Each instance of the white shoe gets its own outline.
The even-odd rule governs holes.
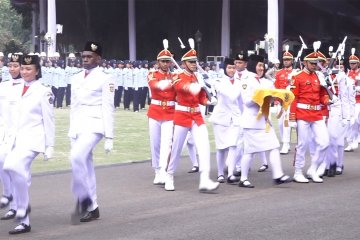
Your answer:
[[[155,174],[155,179],[154,177],[153,184],[156,185],[161,185],[165,184],[165,182],[164,175],[159,172]]]
[[[309,183],[309,180],[306,178],[305,177],[302,173],[298,173],[294,174],[293,180],[294,182],[303,183]]]
[[[280,154],[285,155],[289,153],[290,149],[289,143],[283,143],[283,145],[280,151]]]
[[[354,150],[358,148],[359,144],[357,141],[353,141],[353,143],[351,145],[352,149]]]
[[[174,185],[174,179],[173,175],[169,174],[167,174],[166,177],[165,181],[165,185],[164,187],[166,191],[173,191],[175,190]]]
[[[215,182],[210,179],[206,179],[208,180],[201,180],[199,186],[199,191],[202,192],[210,192],[215,190],[219,187],[220,183],[219,182]]]
[[[319,177],[317,173],[311,169],[309,167],[309,170],[307,172],[307,177],[312,179],[313,182],[318,183],[322,183],[323,181],[323,179]]]
[[[346,152],[352,152],[353,150],[352,145],[350,144],[343,150]]]

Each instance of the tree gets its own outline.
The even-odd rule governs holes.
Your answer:
[[[30,45],[29,37],[30,35],[30,29],[23,29],[23,19],[22,15],[17,13],[17,12],[11,5],[9,0],[0,0],[0,20],[1,18],[0,25],[0,51],[7,53],[12,52],[17,48],[19,52],[22,49],[28,49]],[[5,48],[11,46],[12,49],[7,49]]]

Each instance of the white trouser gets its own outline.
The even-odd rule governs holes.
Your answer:
[[[342,161],[344,153],[344,151],[338,151],[344,148],[344,143],[345,135],[349,127],[349,125],[343,125],[342,120],[342,116],[340,115],[332,115],[330,111],[330,115],[328,121],[329,143],[329,145],[326,156],[327,167],[331,164],[337,163],[341,163],[340,168],[342,165]]]
[[[285,119],[286,119],[286,115],[290,114],[289,113],[289,109],[285,112],[284,112],[278,120],[279,131],[280,133],[280,138],[283,143],[290,143],[291,135],[291,129],[288,125],[287,128],[284,123]]]
[[[310,122],[302,120],[297,120],[297,128],[298,142],[296,148],[295,161],[294,165],[296,169],[300,169],[304,167],[305,163],[305,155],[308,146],[313,140],[315,144],[314,151],[311,158],[312,160],[312,164],[317,168],[323,161],[325,156],[326,150],[329,144],[329,137],[326,125],[324,120],[314,121],[316,122]]]
[[[20,147],[15,146],[10,153],[6,156],[4,166],[4,170],[8,172],[10,176],[11,180],[11,184],[13,185],[14,195],[15,196],[14,201],[16,201],[17,211],[21,210],[25,212],[29,205],[29,189],[31,176],[30,173],[30,167],[32,162],[39,153],[29,150],[25,150]],[[20,222],[29,225],[29,216],[28,216]]]
[[[92,201],[92,206],[89,207],[88,211],[91,211],[97,208],[96,179],[94,167],[93,162],[93,155],[92,151],[100,140],[102,139],[103,135],[98,133],[81,133],[75,138],[71,138],[71,146],[70,159],[72,167],[72,190],[77,200],[82,201],[89,197]]]
[[[9,208],[12,209],[16,210],[17,208],[16,202],[15,197],[16,199],[15,193],[14,186],[11,182],[11,178],[9,172],[4,170],[3,168],[4,166],[5,159],[8,154],[5,147],[3,146],[4,145],[0,146],[0,180],[2,183],[3,195],[8,197],[12,195],[14,200],[9,204]]]
[[[269,159],[271,166],[273,179],[281,178],[284,174],[282,168],[279,150],[276,148],[277,149],[273,149],[263,152],[266,156],[267,151],[269,154]],[[256,153],[247,153],[249,154],[244,154],[244,155],[241,161],[241,181],[243,181],[248,180],[248,176],[251,165],[251,163]]]
[[[192,163],[192,166],[199,166],[197,155],[196,148],[193,138],[190,132],[188,132],[185,142],[186,144],[189,156],[190,159]],[[183,149],[185,147],[185,143],[184,145]]]
[[[356,103],[355,106],[355,114],[354,112],[355,121],[349,128],[346,135],[347,140],[349,144],[353,143],[353,142],[357,141],[360,133],[360,103]]]
[[[176,170],[187,134],[189,130],[193,137],[196,147],[198,151],[199,161],[199,171],[202,173],[210,173],[210,147],[207,128],[205,124],[198,126],[194,121],[191,128],[184,127],[177,125],[174,126],[173,144],[172,145],[170,160],[168,165],[167,172],[168,173],[173,175]]]
[[[150,144],[152,160],[152,167],[156,170],[162,169],[165,171],[171,150],[172,139],[173,133],[173,121],[160,121],[149,118],[149,124]]]

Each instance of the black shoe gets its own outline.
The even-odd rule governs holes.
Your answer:
[[[242,176],[241,175],[241,171],[234,170],[236,171],[233,172],[233,176],[238,177]]]
[[[31,206],[29,205],[25,212],[25,214],[26,215],[22,216],[15,215],[15,218],[17,222],[20,222],[26,218],[31,212]],[[17,213],[18,215],[18,210]]]
[[[80,219],[87,213],[87,209],[92,203],[92,202],[90,198],[87,198],[82,201],[83,202],[77,201],[74,212],[71,215],[71,224],[74,225],[80,224]]]
[[[292,178],[288,177],[290,176],[284,175],[282,177],[275,179],[274,178],[274,182],[277,186],[278,185],[285,183],[288,183],[292,181]]]
[[[16,215],[16,210],[12,209],[10,209],[4,216],[0,218],[2,220],[7,220],[14,219]]]
[[[0,209],[2,209],[8,206],[13,199],[13,196],[12,195],[8,196],[3,195],[1,198]]]
[[[218,175],[217,182],[222,183],[226,182],[225,181],[224,175],[220,175],[219,177]]]
[[[192,173],[199,172],[199,167],[197,166],[193,166],[193,168],[189,171],[188,172],[188,173]]]
[[[336,171],[336,164],[331,164],[329,169],[327,173],[327,176],[330,177],[335,177]]]
[[[341,170],[339,170],[337,169],[335,173],[337,175],[341,175],[343,172],[344,167],[342,165]]]
[[[262,172],[266,171],[267,168],[268,170],[268,165],[267,164],[263,164],[258,170],[258,172]]]
[[[254,188],[254,186],[247,180],[243,180],[245,181],[240,181],[239,186],[239,187],[250,188]]]
[[[9,234],[13,235],[15,234],[19,234],[26,233],[31,231],[31,226],[29,225],[27,225],[23,223],[22,223],[19,225],[14,229],[10,231],[9,230]]]
[[[233,175],[231,177],[230,175],[227,179],[227,183],[230,184],[234,184],[240,181],[239,177],[237,177]]]
[[[99,208],[98,207],[94,210],[89,212],[85,212],[87,213],[81,218],[80,217],[80,222],[89,222],[93,220],[98,219],[100,216],[99,212]]]

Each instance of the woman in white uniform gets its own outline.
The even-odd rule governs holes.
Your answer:
[[[217,165],[218,169],[218,182],[225,183],[224,172],[225,161],[228,163],[228,171],[229,175],[227,179],[227,183],[233,183],[240,180],[231,174],[234,172],[237,157],[242,149],[242,130],[240,126],[240,121],[242,109],[241,88],[241,82],[238,80],[234,80],[234,75],[236,71],[234,61],[234,59],[226,58],[224,62],[225,75],[221,78],[215,79],[214,85],[217,95],[218,102],[214,109],[209,121],[212,123],[215,137]]]
[[[241,187],[252,188],[254,187],[247,178],[253,157],[256,153],[265,152],[269,152],[269,160],[272,166],[272,176],[276,184],[286,183],[290,181],[290,177],[284,174],[282,169],[279,150],[280,145],[274,130],[271,126],[269,119],[262,114],[258,120],[258,115],[260,108],[258,104],[253,101],[253,97],[257,89],[268,88],[266,81],[264,82],[262,78],[264,74],[264,57],[257,55],[250,55],[247,67],[248,72],[242,76],[241,81],[242,86],[241,89],[241,94],[244,105],[243,106],[244,108],[242,118],[242,125],[244,132],[244,155],[241,161],[241,170],[242,172],[239,185]]]
[[[51,158],[53,152],[55,128],[53,108],[54,97],[50,88],[45,86],[38,80],[41,75],[39,59],[38,55],[25,55],[22,60],[21,65],[21,76],[24,80],[12,93],[11,99],[21,97],[17,105],[12,105],[14,102],[10,99],[10,120],[13,124],[11,129],[7,132],[6,140],[10,151],[5,159],[4,169],[9,175],[14,188],[16,205],[17,204],[16,221],[20,224],[8,233],[10,234],[18,234],[28,232],[31,230],[29,218],[30,209],[29,200],[29,188],[31,176],[30,169],[32,162],[39,153],[45,153],[45,158]]]
[[[20,95],[15,98],[11,98],[12,94],[11,94],[14,89],[18,88],[18,84],[22,83],[23,81],[20,74],[21,60],[22,59],[21,55],[11,54],[10,59],[9,57],[8,67],[11,78],[9,81],[5,81],[1,82],[0,87],[0,105],[1,131],[1,139],[3,140],[5,135],[8,129],[11,129],[11,124],[9,110],[9,100],[12,99],[12,105],[22,98]],[[5,208],[9,205],[9,209],[3,217],[1,217],[1,220],[6,220],[13,219],[15,216],[17,208],[14,193],[13,186],[11,182],[10,176],[7,171],[3,170],[4,161],[9,151],[8,146],[4,141],[2,141],[0,147],[0,177],[2,185],[3,194],[0,200],[0,207],[1,209]]]

